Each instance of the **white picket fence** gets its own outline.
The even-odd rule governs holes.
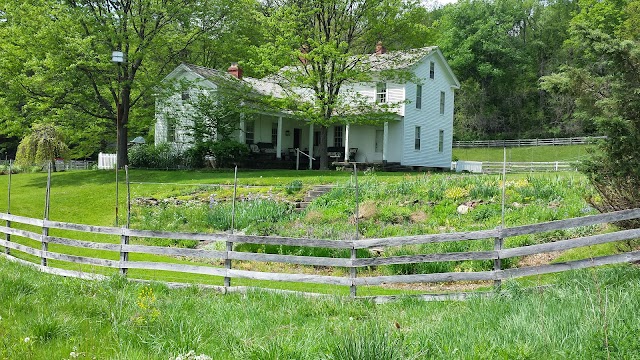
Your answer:
[[[111,154],[99,153],[98,162],[98,169],[115,169],[117,162],[117,155],[115,154]]]

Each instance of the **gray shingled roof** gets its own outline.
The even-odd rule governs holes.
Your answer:
[[[434,51],[439,47],[436,46],[427,47],[407,50],[393,51],[382,54],[370,54],[360,59],[362,66],[373,71],[398,70],[409,68]]]

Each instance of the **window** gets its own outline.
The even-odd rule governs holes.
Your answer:
[[[415,129],[415,138],[414,149],[416,150],[420,150],[420,146],[421,146],[420,142],[421,132],[421,128],[420,126],[416,126]]]
[[[253,144],[254,142],[254,121],[246,121],[245,124],[245,143],[248,144]]]
[[[278,132],[278,123],[272,123],[271,136],[271,142],[274,146],[277,144]]]
[[[185,90],[184,91],[183,90],[181,94],[181,98],[184,102],[185,101],[190,99],[190,95],[189,90]]]
[[[416,90],[416,103],[415,101],[416,107],[417,109],[421,109],[422,97],[422,85],[417,85]]]
[[[166,141],[169,142],[175,142],[176,140],[176,122],[175,118],[171,117],[169,117],[166,122],[167,126],[167,136]]]
[[[386,83],[377,83],[376,86],[376,102],[379,103],[386,103],[387,101],[387,88]]]
[[[315,131],[314,134],[313,146],[319,146],[320,144],[320,140],[321,132],[319,131]]]
[[[443,152],[444,146],[444,130],[439,130],[439,135],[438,150],[441,154]]]
[[[338,147],[343,146],[343,127],[341,126],[335,126],[334,129],[334,147]]]
[[[434,62],[430,62],[430,71],[429,75],[430,79],[434,79],[435,75],[435,64]]]
[[[445,112],[445,92],[442,91],[440,94],[440,114],[444,114]]]

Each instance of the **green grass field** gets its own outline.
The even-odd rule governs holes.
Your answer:
[[[640,352],[640,322],[635,320],[640,304],[640,269],[630,265],[571,272],[556,276],[556,285],[540,291],[528,291],[520,283],[507,282],[501,296],[452,302],[425,302],[408,298],[392,303],[377,305],[364,300],[353,301],[345,298],[308,298],[259,292],[225,295],[195,288],[172,290],[160,284],[146,286],[114,277],[106,281],[95,282],[47,275],[0,258],[0,359],[174,359],[191,351],[202,359],[568,359],[637,359]]]
[[[192,350],[215,359],[439,359],[635,358],[640,351],[636,334],[640,327],[633,317],[640,304],[640,272],[634,264],[541,276],[505,282],[502,295],[459,302],[426,303],[410,298],[384,305],[340,297],[310,298],[253,291],[246,294],[221,294],[193,287],[174,291],[161,284],[144,285],[128,282],[114,274],[115,270],[51,261],[52,266],[110,275],[107,281],[93,282],[46,275],[0,258],[0,359],[100,358],[119,359],[173,359]],[[385,173],[360,174],[361,234],[367,237],[488,229],[500,224],[500,184],[498,176],[465,174]],[[293,200],[314,184],[336,184],[339,188],[315,201],[305,213],[288,213],[280,219],[264,223],[258,220],[279,208],[270,207],[248,211],[246,233],[272,233],[288,236],[309,235],[324,238],[339,238],[353,235],[353,177],[347,172],[240,171],[239,180],[242,196]],[[216,195],[224,208],[230,188],[210,185],[231,184],[234,176],[230,171],[201,172],[130,171],[133,198],[177,199],[187,205],[133,206],[134,228],[163,228],[180,231],[222,231],[226,224],[210,217],[216,208],[200,199]],[[579,216],[592,212],[584,198],[594,193],[583,176],[573,173],[508,175],[506,224],[512,226]],[[77,171],[52,175],[51,219],[97,225],[114,225],[115,195],[114,171]],[[38,218],[43,215],[46,174],[14,174],[12,180],[11,213]],[[220,277],[132,269],[129,276],[144,279],[222,285]],[[233,279],[232,285],[248,285],[340,295],[348,294],[347,287],[269,282]],[[450,269],[441,264],[422,268],[392,266],[369,270],[375,275],[401,272],[479,271],[491,265],[480,262],[460,262]],[[553,232],[509,239],[506,247],[549,242],[608,230],[591,227],[572,231]],[[491,241],[436,247],[401,247],[390,255],[490,249]],[[557,262],[619,252],[614,243],[564,252]],[[117,260],[118,253],[51,245],[51,251]],[[131,253],[132,260],[199,264],[197,260]],[[362,287],[358,295],[415,294],[418,290]],[[466,217],[455,212],[457,204],[480,199],[484,201]],[[0,211],[6,211],[8,176],[0,176]],[[86,234],[81,239],[118,243],[119,238]],[[294,180],[302,181],[303,191],[289,195],[285,189]],[[120,185],[120,212],[124,214],[126,195],[124,181]],[[79,236],[67,231],[51,231],[54,236]],[[283,254],[301,251],[292,247],[276,249]],[[538,285],[551,285],[542,292],[527,290]],[[24,239],[14,239],[34,247],[40,244]],[[24,254],[23,259],[39,261]],[[253,251],[272,251],[265,247]]]
[[[526,147],[516,147],[506,148],[506,158],[508,162],[552,162],[556,161],[571,162],[575,162],[584,159],[588,154],[588,149],[594,147],[587,145],[573,145],[569,146],[548,146]],[[502,162],[504,158],[504,148],[453,148],[453,157],[458,160],[475,161]]]

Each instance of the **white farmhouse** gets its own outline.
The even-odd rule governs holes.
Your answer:
[[[460,85],[440,50],[436,46],[404,51],[385,52],[379,44],[376,53],[360,60],[372,73],[371,79],[376,79],[378,71],[399,70],[408,75],[395,82],[383,82],[357,83],[344,86],[341,92],[347,98],[355,92],[359,99],[366,98],[374,106],[378,103],[392,104],[391,111],[396,114],[395,119],[378,125],[335,125],[328,129],[328,151],[332,161],[345,162],[397,164],[414,167],[450,168],[452,152],[454,92]],[[242,69],[233,63],[227,73],[190,64],[181,64],[168,75],[164,81],[177,81],[198,84],[192,90],[176,94],[156,104],[155,143],[170,142],[178,147],[187,148],[191,140],[188,134],[190,123],[188,116],[171,123],[166,117],[167,109],[181,108],[183,114],[189,112],[187,99],[196,91],[216,91],[218,80],[227,77],[236,81],[240,80],[258,94],[278,97],[289,91],[295,91],[304,98],[310,95],[301,89],[284,89],[275,76],[259,79],[242,76]],[[263,113],[249,121],[242,118],[238,119],[238,129],[233,136],[239,141],[245,143],[255,152],[270,154],[275,160],[291,158],[298,148],[311,157],[318,153],[320,131],[310,122],[293,118],[284,110],[272,113]],[[311,169],[312,163],[310,158],[302,157]]]

